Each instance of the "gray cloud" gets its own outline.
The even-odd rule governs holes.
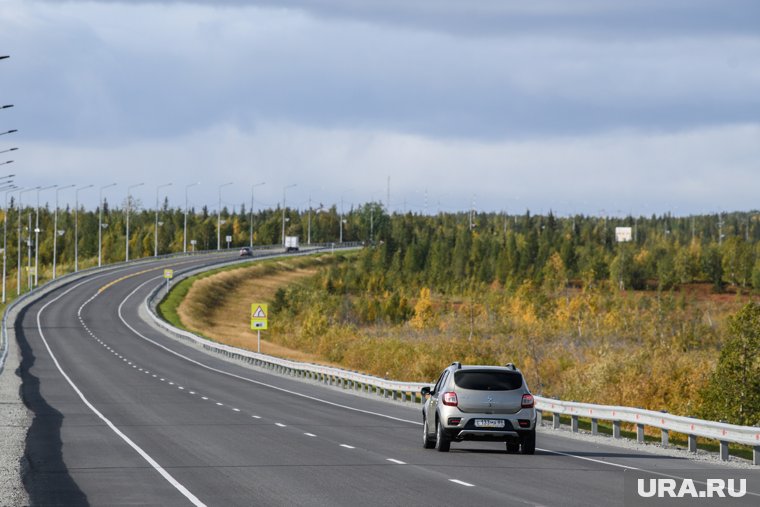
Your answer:
[[[346,0],[129,0],[94,0],[103,3],[193,4],[220,7],[262,7],[272,9],[296,9],[317,17],[342,20],[354,20],[371,24],[382,24],[478,37],[485,36],[512,35],[524,33],[558,36],[572,36],[613,38],[665,36],[700,34],[742,34],[756,35],[760,20],[760,5],[754,0],[597,0],[535,0],[528,2],[517,0],[368,0],[364,1]]]
[[[15,51],[13,70],[6,78],[6,85],[30,113],[19,124],[32,138],[52,137],[89,142],[112,142],[145,136],[170,137],[215,123],[232,123],[249,130],[266,121],[284,121],[331,128],[387,129],[433,136],[491,139],[574,134],[624,128],[678,130],[694,126],[752,121],[760,115],[759,37],[724,36],[663,38],[621,41],[612,36],[603,42],[524,30],[495,37],[457,37],[443,33],[390,28],[386,25],[336,21],[334,17],[313,18],[286,9],[228,9],[148,3],[142,6],[73,4],[51,7],[56,14],[19,24],[0,34],[0,42],[9,47],[22,40]],[[580,15],[553,1],[521,8],[483,1],[475,13],[528,15],[552,18],[564,13],[571,17]],[[372,12],[392,9],[383,3],[369,3],[367,7],[353,7],[353,2],[323,2],[311,7],[324,15],[353,12],[353,19],[374,19]],[[398,8],[397,16],[423,17],[423,5],[439,16],[455,16],[462,4],[449,1],[437,9],[413,2],[413,7]],[[630,3],[614,9],[589,2],[579,12],[591,17],[614,11],[646,12],[658,19],[650,2],[637,7]],[[26,86],[44,74],[43,87]],[[701,18],[698,10],[689,14],[686,19]]]

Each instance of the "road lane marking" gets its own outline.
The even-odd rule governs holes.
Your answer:
[[[257,419],[261,419],[261,417],[256,415],[252,415],[252,418]]]
[[[138,331],[126,321],[122,313],[122,309],[127,300],[131,297],[144,286],[158,279],[164,280],[162,276],[157,276],[144,282],[137,287],[123,299],[118,308],[118,315],[123,324],[139,337],[171,354],[183,359],[204,369],[271,389],[314,401],[347,410],[392,420],[417,425],[423,425],[418,421],[414,421],[372,411],[357,408],[333,402],[287,389],[215,368],[184,355],[147,337]]]
[[[236,412],[240,412],[240,409],[236,408],[231,409]]]
[[[341,447],[349,449],[356,449],[354,448],[356,447],[352,446],[345,444],[340,444]]]
[[[390,458],[388,458],[387,461],[397,464],[401,465],[405,465],[406,463],[402,461]]]
[[[36,318],[39,335],[57,369],[87,407],[99,418],[118,436],[142,457],[168,482],[192,503],[197,507],[205,507],[205,504],[196,497],[161,466],[148,454],[125,434],[120,430],[93,405],[89,401],[78,387],[63,369],[48,343],[43,332],[41,322],[41,315],[49,306],[86,282],[82,282],[72,287],[47,303],[37,312]],[[92,300],[92,298],[80,307],[78,312],[81,316],[82,307]]]
[[[286,427],[286,425],[281,423],[275,423],[275,425],[282,428]]]
[[[311,433],[304,433],[305,436],[314,437],[316,437],[316,435]]]
[[[454,479],[449,479],[450,482],[458,484],[463,486],[470,487],[475,487],[475,485],[460,480]]]

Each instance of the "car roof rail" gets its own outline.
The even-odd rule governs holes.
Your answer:
[[[507,368],[514,371],[517,371],[517,369],[513,362],[512,364],[511,362],[505,365],[506,367]]]
[[[450,366],[455,366],[457,370],[458,369],[461,369],[462,367],[461,363],[456,361],[454,362],[452,362]]]

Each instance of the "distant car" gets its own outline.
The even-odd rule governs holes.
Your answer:
[[[423,421],[423,447],[444,452],[449,452],[451,442],[471,440],[506,442],[506,452],[511,453],[534,454],[536,443],[536,412],[533,398],[520,371],[511,363],[505,366],[463,366],[456,361],[443,371],[433,389],[425,387],[420,391],[425,399],[422,411]]]
[[[248,247],[242,247],[239,253],[240,257],[248,257],[253,256],[252,248]]]

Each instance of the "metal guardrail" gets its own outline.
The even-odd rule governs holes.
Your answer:
[[[175,327],[157,315],[156,308],[160,301],[158,297],[165,289],[159,283],[145,299],[145,304],[149,315],[157,325],[174,336],[201,346],[206,350],[220,354],[226,357],[244,362],[282,374],[294,377],[307,379],[342,388],[375,394],[382,397],[404,402],[421,404],[422,400],[420,393],[422,387],[432,385],[427,383],[402,382],[385,379],[348,370],[310,363],[292,361],[221,344]],[[177,272],[174,278],[175,283],[184,279],[214,268],[204,267]],[[362,244],[344,244],[340,249],[356,248]],[[333,248],[333,244],[322,245],[322,249]],[[274,254],[260,257],[272,257],[278,254]],[[295,255],[307,255],[311,252]],[[242,261],[233,261],[229,264]]]
[[[720,445],[720,458],[726,462],[729,458],[729,442],[753,447],[753,463],[760,466],[760,427],[741,426],[674,415],[668,413],[627,407],[590,404],[557,400],[535,396],[536,407],[542,417],[544,411],[553,413],[552,428],[560,428],[560,415],[569,415],[571,419],[571,428],[573,432],[578,432],[578,420],[582,417],[591,420],[592,434],[598,434],[598,420],[612,421],[614,438],[621,438],[621,423],[636,424],[637,441],[644,444],[644,429],[647,426],[661,429],[661,441],[663,446],[668,446],[670,431],[688,435],[688,452],[697,453],[697,436],[718,441]]]
[[[541,422],[545,411],[553,414],[552,428],[559,429],[561,415],[570,415],[572,431],[577,432],[580,417],[591,419],[592,434],[598,434],[598,420],[604,420],[613,422],[613,438],[621,438],[621,423],[636,424],[638,442],[644,443],[644,429],[647,425],[661,429],[661,442],[666,447],[669,443],[670,431],[688,435],[688,452],[697,453],[697,436],[720,442],[720,455],[723,460],[729,460],[728,443],[744,444],[753,448],[753,463],[760,466],[760,427],[749,427],[709,421],[635,408],[571,402],[536,396],[536,408]],[[420,388],[433,384],[394,381],[343,369],[308,363],[297,362],[266,355],[214,342],[173,326],[159,317],[155,311],[156,299],[162,288],[158,286],[147,297],[145,303],[149,314],[157,325],[179,338],[193,342],[207,350],[241,361],[298,378],[304,378],[333,386],[376,394],[383,397],[410,403],[421,403]],[[180,274],[177,279],[182,279],[209,269],[203,266]]]

